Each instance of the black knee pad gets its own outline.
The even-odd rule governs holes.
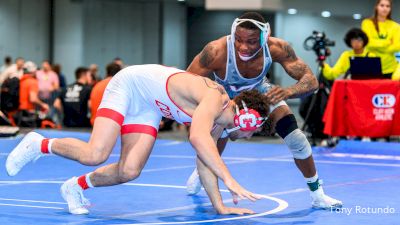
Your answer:
[[[297,123],[297,122],[294,115],[293,114],[289,114],[285,116],[278,121],[275,128],[276,132],[278,133],[280,137],[284,139],[285,137],[293,131],[298,128]]]

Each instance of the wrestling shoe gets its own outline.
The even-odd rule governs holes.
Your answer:
[[[186,186],[186,190],[188,195],[195,195],[199,192],[200,192],[202,186],[198,172],[196,167],[195,169],[187,181]]]
[[[89,213],[88,209],[86,207],[90,205],[90,204],[89,200],[85,198],[83,194],[83,190],[79,185],[77,180],[78,178],[77,177],[73,177],[65,182],[61,187],[60,189],[62,196],[64,199],[68,204],[69,212],[72,214],[80,215]]]
[[[8,155],[6,163],[6,169],[9,176],[15,176],[28,162],[34,161],[43,156],[43,154],[40,149],[40,145],[42,140],[43,140],[43,136],[35,132],[31,132],[26,135],[18,145],[14,148],[12,152]]]
[[[342,202],[336,199],[332,198],[325,194],[322,187],[320,186],[316,191],[312,192],[310,192],[310,195],[312,199],[312,206],[313,208],[324,209],[331,209],[342,208],[343,204]]]

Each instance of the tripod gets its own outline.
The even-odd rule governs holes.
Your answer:
[[[305,98],[302,102],[300,108],[307,109],[305,114],[305,116],[303,112],[304,123],[301,129],[302,131],[306,131],[306,128],[311,134],[312,140],[312,144],[316,146],[316,138],[324,138],[327,136],[323,134],[323,128],[324,126],[322,120],[323,115],[327,101],[327,99],[330,93],[331,82],[324,78],[322,71],[323,69],[323,62],[325,59],[325,57],[318,57],[318,73],[317,77],[319,84],[318,89],[311,95]],[[300,109],[300,111],[305,111]]]

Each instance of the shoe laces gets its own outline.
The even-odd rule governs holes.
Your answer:
[[[84,206],[88,206],[90,205],[90,201],[86,198],[84,197],[82,188],[80,188],[78,187],[79,200],[80,205]]]

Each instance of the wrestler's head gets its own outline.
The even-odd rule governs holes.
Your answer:
[[[262,127],[267,118],[269,114],[269,105],[264,95],[256,90],[251,90],[242,92],[233,99],[232,110],[234,111],[234,115],[233,122],[231,127],[226,129],[227,134],[231,140],[235,140],[241,138],[250,138],[253,134],[262,130]]]
[[[254,12],[247,12],[235,20],[232,25],[231,34],[231,39],[234,43],[235,49],[238,55],[241,60],[246,61],[250,60],[256,56],[261,50],[263,45],[265,45],[270,34],[270,29],[269,24],[265,22],[264,18],[258,13]]]

